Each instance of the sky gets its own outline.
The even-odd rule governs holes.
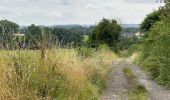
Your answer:
[[[146,15],[154,10],[158,9],[158,7],[163,4],[157,3],[156,4],[156,0],[0,0],[0,20],[5,19],[16,22],[17,23],[21,25],[28,25],[32,24],[41,25],[54,25],[75,24],[80,24],[84,25],[95,24],[103,18],[115,19],[124,24],[140,24],[143,19],[144,19]]]

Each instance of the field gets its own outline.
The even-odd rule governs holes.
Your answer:
[[[23,50],[15,51],[0,51],[0,87],[1,85],[0,92],[0,99],[3,100],[55,100],[53,99],[61,100],[98,100],[102,92],[105,87],[105,83],[106,77],[110,69],[111,69],[112,61],[116,59],[117,57],[112,51],[104,49],[98,51],[92,50],[88,51],[88,56],[84,56],[86,52],[79,51],[75,49],[52,49],[46,51],[46,56],[44,60],[40,60],[40,51]]]

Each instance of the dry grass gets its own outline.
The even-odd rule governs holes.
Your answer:
[[[46,51],[46,57],[45,61],[41,61],[39,51],[32,51],[28,50],[24,51],[1,51],[0,64],[0,100],[40,100],[44,99],[51,100],[55,99],[64,100],[97,100],[100,94],[99,94],[105,86],[105,81],[108,71],[111,67],[112,61],[116,59],[116,55],[112,52],[108,50],[102,50],[94,53],[92,57],[85,58],[78,56],[77,50],[71,49],[55,49]]]

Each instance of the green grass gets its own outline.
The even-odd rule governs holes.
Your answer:
[[[125,67],[124,69],[123,67],[123,71],[126,77],[133,79],[134,79],[138,78],[135,76],[130,68]]]
[[[83,39],[84,37],[83,41],[86,42],[88,41],[89,37],[88,35],[83,35]]]
[[[147,92],[145,88],[146,87],[140,86],[142,85],[137,85],[139,86],[136,86],[130,89],[128,94],[129,98],[129,100],[147,100]]]

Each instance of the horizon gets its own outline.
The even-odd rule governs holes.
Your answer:
[[[53,27],[67,27],[74,26],[72,27],[76,26],[87,27],[96,26],[96,24],[63,24],[49,25],[38,25],[34,24],[34,25],[39,26]],[[121,26],[125,28],[131,27],[135,27],[136,28],[140,27],[140,24],[130,24],[124,23],[126,24],[118,24]],[[19,27],[23,28],[21,27],[27,27],[33,24],[27,25],[19,25],[18,23]],[[16,24],[17,24],[17,23],[16,22]]]

